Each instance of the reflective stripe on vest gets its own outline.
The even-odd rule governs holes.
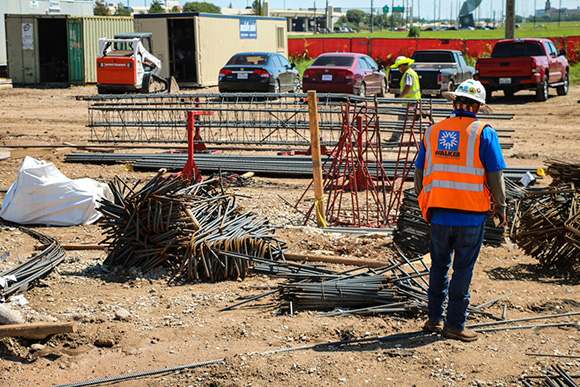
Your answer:
[[[405,82],[406,74],[409,73],[413,78],[413,82],[408,93],[401,98],[406,98],[421,99],[421,95],[418,75],[411,67],[402,75],[400,83],[400,88],[401,94],[406,86]]]
[[[423,189],[419,196],[419,201],[424,218],[430,222],[430,208],[437,208],[452,209],[479,213],[488,211],[490,207],[489,190],[485,185],[486,179],[486,173],[479,155],[480,141],[480,136],[485,124],[471,118],[450,118],[428,128],[424,135],[425,158],[423,180]],[[453,147],[448,147],[450,139],[457,141]]]

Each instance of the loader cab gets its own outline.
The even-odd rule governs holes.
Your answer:
[[[113,39],[136,39],[136,38],[140,40],[144,47],[149,53],[153,53],[152,40],[152,33],[125,33],[121,34],[116,34]],[[128,50],[133,51],[134,47],[133,48],[131,42],[125,42],[123,43],[116,43],[114,49],[115,50],[119,49],[120,50]],[[132,47],[123,47],[128,44]]]

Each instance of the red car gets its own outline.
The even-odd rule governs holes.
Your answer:
[[[309,90],[316,90],[317,92],[338,93],[349,93],[358,95],[363,97],[376,94],[381,97],[385,96],[387,92],[387,87],[386,74],[382,72],[376,62],[367,55],[354,53],[326,53],[319,56],[303,74],[303,89],[305,92]]]

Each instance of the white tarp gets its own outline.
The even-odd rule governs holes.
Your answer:
[[[102,215],[96,209],[99,199],[105,197],[112,200],[112,193],[107,185],[88,178],[84,178],[72,180],[64,175],[51,163],[40,161],[27,156],[24,160],[15,181],[8,191],[5,198],[0,211],[0,217],[6,220],[21,224],[39,224],[63,226],[90,224],[99,219]]]

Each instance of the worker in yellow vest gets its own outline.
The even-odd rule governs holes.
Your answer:
[[[477,119],[477,112],[488,113],[492,112],[486,104],[486,90],[480,82],[471,79],[461,83],[455,92],[443,92],[443,96],[453,103],[453,111],[450,117],[432,126],[427,129],[415,163],[415,190],[419,195],[419,203],[425,220],[430,223],[431,239],[431,263],[428,294],[428,319],[423,328],[427,331],[438,332],[447,337],[467,342],[476,340],[478,336],[476,332],[467,329],[465,325],[470,298],[469,290],[476,262],[483,242],[485,219],[491,207],[490,192],[494,199],[492,217],[499,219],[498,228],[506,225],[506,198],[503,171],[506,166],[497,132],[490,126]],[[449,279],[449,271],[453,266],[453,277]]]
[[[417,99],[421,99],[421,95],[419,79],[418,75],[411,67],[415,60],[400,55],[391,67],[392,70],[396,68],[401,72],[400,91],[399,98]],[[401,134],[399,131],[395,131],[388,142],[400,141]],[[408,118],[406,114],[399,114],[399,121],[404,121]],[[404,104],[405,108],[406,104]]]

